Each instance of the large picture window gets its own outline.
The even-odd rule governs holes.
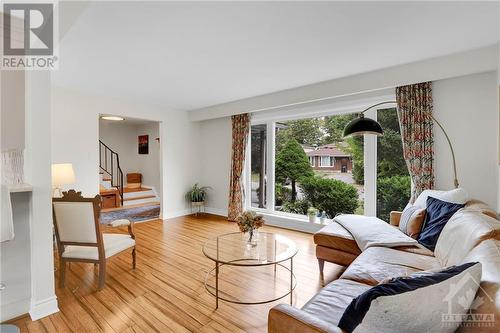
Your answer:
[[[343,138],[343,130],[346,124],[354,118],[355,114],[337,114],[288,120],[282,119],[256,122],[252,127],[250,161],[247,161],[247,186],[251,188],[251,200],[247,200],[247,207],[271,214],[291,216],[304,220],[309,208],[313,207],[331,219],[339,214],[363,214],[379,217],[388,222],[390,210],[402,210],[409,200],[410,180],[402,152],[402,145],[396,108],[375,110],[365,116],[378,119],[384,129],[385,135],[379,138],[371,136]]]

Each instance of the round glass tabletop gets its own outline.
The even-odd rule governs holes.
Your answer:
[[[206,242],[203,247],[203,252],[206,257],[216,262],[229,265],[240,266],[259,266],[275,264],[289,259],[296,255],[297,251],[296,243],[282,235],[264,232],[254,232],[253,239],[253,245],[248,242],[249,235],[239,232],[235,232],[221,235]]]

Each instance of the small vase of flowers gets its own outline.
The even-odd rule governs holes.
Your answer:
[[[244,233],[248,233],[248,238],[247,243],[252,246],[257,246],[257,241],[254,237],[254,231],[263,226],[264,222],[264,217],[261,215],[259,215],[252,211],[245,211],[238,217],[237,222],[240,231]]]

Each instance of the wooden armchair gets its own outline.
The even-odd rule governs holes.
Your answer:
[[[101,207],[101,199],[99,195],[92,198],[83,198],[81,192],[71,190],[63,193],[62,198],[53,198],[53,218],[60,264],[60,286],[64,288],[66,262],[85,262],[99,265],[99,290],[103,288],[105,281],[106,259],[132,248],[132,263],[134,270],[136,266],[136,244],[133,229],[133,222],[126,220],[117,220],[109,225],[113,227],[127,225],[129,234],[107,233],[101,233],[99,220]]]

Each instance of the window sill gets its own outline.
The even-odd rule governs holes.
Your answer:
[[[319,220],[315,223],[310,223],[307,217],[302,217],[299,215],[293,216],[292,214],[288,214],[272,213],[256,210],[260,214],[265,217],[266,225],[299,231],[313,234],[323,228],[327,224],[320,224]],[[331,223],[331,220],[328,220],[328,223]]]

